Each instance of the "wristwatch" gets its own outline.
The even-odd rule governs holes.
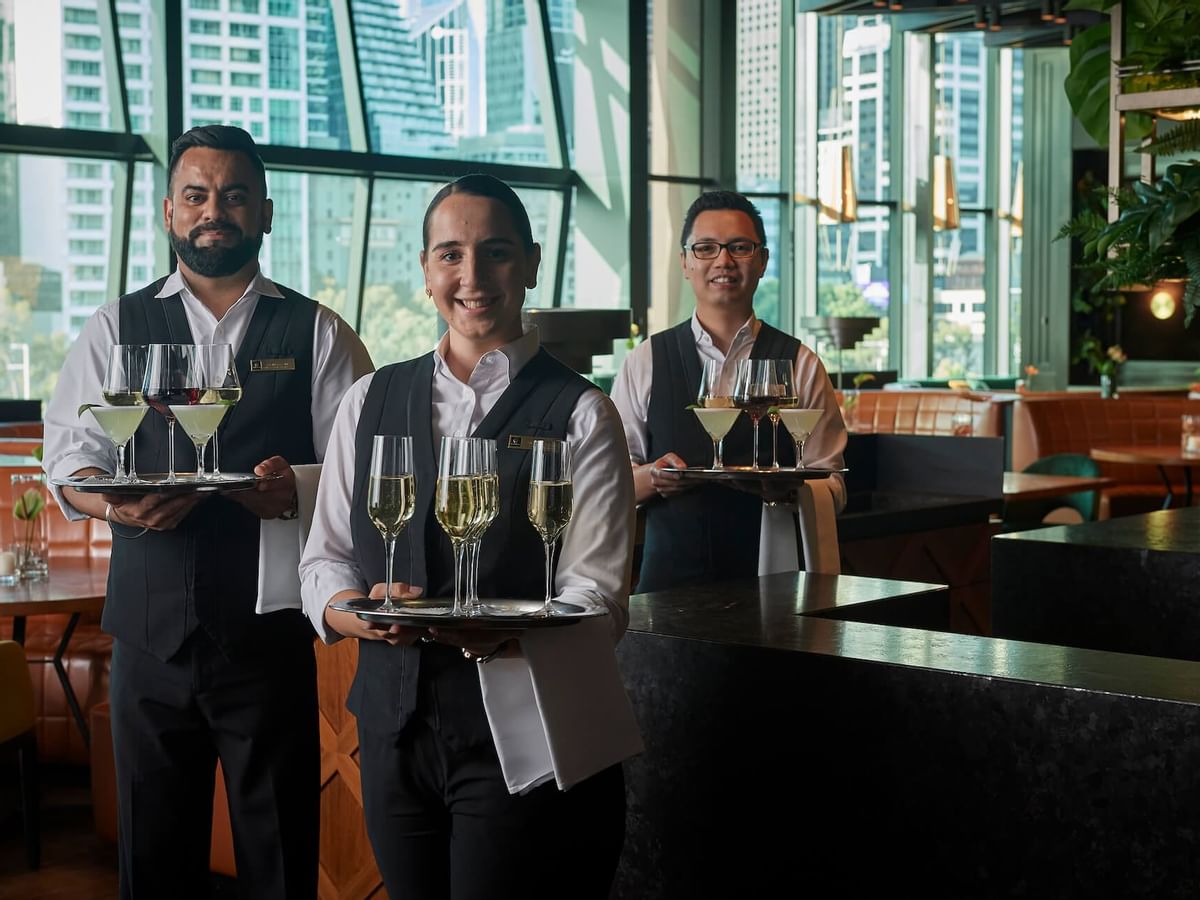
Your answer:
[[[294,492],[291,505],[278,516],[279,519],[284,520],[294,520],[298,518],[298,497]]]

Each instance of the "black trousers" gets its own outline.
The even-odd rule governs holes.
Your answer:
[[[464,746],[425,718],[414,718],[399,735],[374,732],[359,726],[362,795],[368,833],[389,897],[393,900],[537,900],[544,898],[583,900],[608,898],[624,840],[625,793],[622,766],[613,766],[563,793],[553,781],[518,797],[508,794],[491,740]]]
[[[250,658],[231,661],[201,629],[167,663],[125,642],[114,641],[110,695],[119,813],[120,892],[125,900],[179,899],[208,896],[212,804],[217,758],[222,764],[230,806],[240,895],[247,898],[316,898],[319,813],[319,758],[315,666],[311,632],[297,611],[269,613],[276,620],[278,640],[263,643]]]

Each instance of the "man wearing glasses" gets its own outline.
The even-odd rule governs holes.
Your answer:
[[[627,356],[613,386],[612,398],[622,418],[630,450],[637,502],[646,506],[646,537],[637,592],[656,590],[688,582],[709,581],[757,574],[762,503],[758,496],[709,485],[697,488],[663,467],[710,466],[713,445],[688,405],[696,402],[703,359],[720,361],[722,386],[730,395],[739,359],[793,359],[800,407],[826,410],[804,447],[807,467],[841,467],[846,435],[832,386],[819,357],[794,338],[755,318],[753,297],[767,266],[768,254],[761,214],[747,198],[731,190],[703,193],[689,208],[682,228],[680,263],[696,297],[692,318],[651,337]],[[725,437],[725,465],[748,465],[751,461],[751,425],[743,415]],[[844,487],[838,475],[832,489],[837,506],[844,505]],[[770,463],[770,440],[764,440],[760,449],[760,465]],[[780,442],[781,464],[791,465],[789,441]]]

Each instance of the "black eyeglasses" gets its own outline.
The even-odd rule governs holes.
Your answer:
[[[696,259],[713,259],[719,256],[722,249],[727,250],[730,256],[736,259],[742,259],[752,257],[759,247],[766,246],[755,242],[747,240],[737,240],[726,243],[714,241],[698,241],[687,247],[685,244],[685,249],[690,249]]]

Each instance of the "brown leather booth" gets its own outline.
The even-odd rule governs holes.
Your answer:
[[[1014,405],[1012,429],[1012,469],[1019,471],[1036,459],[1059,453],[1087,454],[1096,446],[1137,444],[1178,446],[1181,434],[1181,414],[1200,414],[1200,402],[1177,396],[1127,394],[1115,399],[1102,399],[1094,395],[1042,397],[1028,394]],[[1124,515],[1158,509],[1165,495],[1165,486],[1156,466],[1099,463],[1104,475],[1115,479],[1119,483],[1102,491],[1101,515]],[[1175,502],[1183,502],[1183,480],[1177,476],[1173,480]]]
[[[861,390],[852,408],[846,412],[847,425],[852,431],[925,435],[952,435],[956,433],[955,418],[961,415],[969,415],[971,419],[971,435],[992,437],[1002,436],[1004,432],[1002,403],[988,394],[975,392],[931,389],[927,390]]]

